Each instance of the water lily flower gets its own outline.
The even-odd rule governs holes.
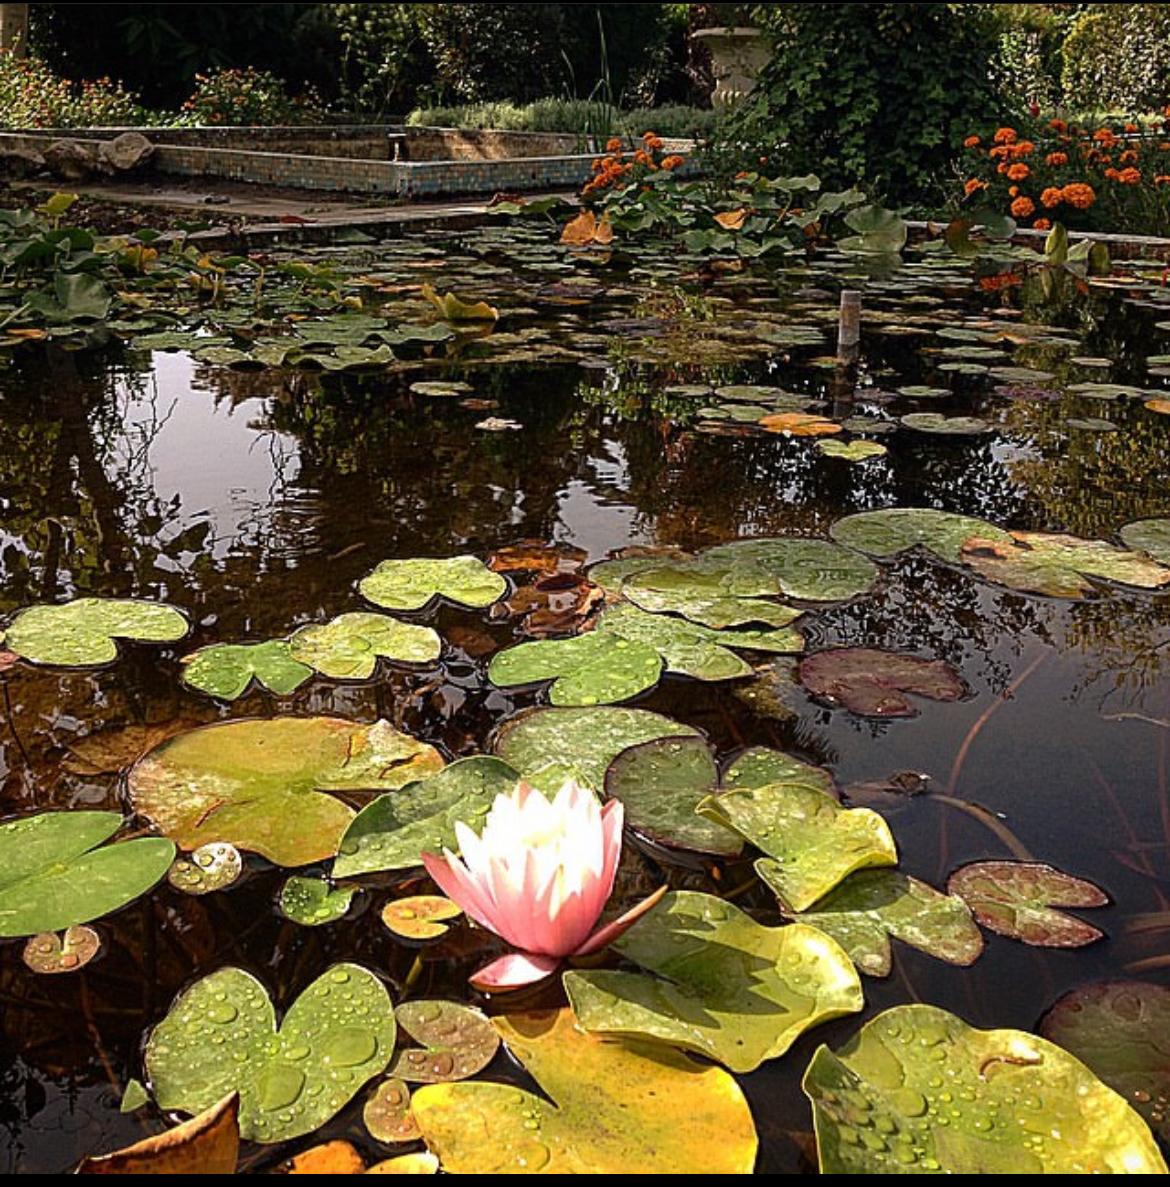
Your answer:
[[[497,795],[479,835],[461,821],[454,826],[463,860],[445,848],[443,856],[427,853],[422,857],[430,877],[475,922],[499,936],[518,950],[488,964],[470,978],[476,989],[501,991],[531,984],[553,973],[565,957],[595,954],[617,938],[663,897],[665,886],[614,921],[598,928],[597,924],[613,888],[622,845],[623,805],[614,799],[602,806],[589,789],[567,780],[552,800],[522,780],[510,793]]]

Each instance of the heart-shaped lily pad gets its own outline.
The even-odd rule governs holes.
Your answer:
[[[257,852],[279,865],[294,866],[332,858],[355,813],[347,804],[325,792],[392,791],[440,769],[444,764],[436,749],[397,731],[385,722],[363,725],[331,717],[284,718],[224,721],[176,736],[144,755],[128,773],[129,794],[135,809],[188,850],[216,841],[227,841],[241,849]]]
[[[716,630],[753,623],[762,623],[775,628],[786,626],[800,617],[801,611],[771,601],[737,596],[729,590],[730,571],[714,570],[697,565],[673,564],[634,572],[621,583],[621,591],[625,597],[643,610],[655,613],[673,613]]]
[[[1070,907],[1091,908],[1109,905],[1108,896],[1094,884],[1064,873],[1046,864],[1009,861],[984,861],[967,864],[950,875],[947,888],[949,893],[960,897],[967,903],[978,922],[990,930],[1034,946],[1070,948],[1084,946],[1103,937],[1099,929],[1056,908]]]
[[[180,610],[166,604],[126,599],[112,599],[87,597],[58,605],[37,605],[22,611],[14,618],[5,635],[5,647],[28,661],[44,665],[75,667],[107,664],[118,658],[117,638],[137,642],[170,643],[182,639],[189,632],[189,623]]]
[[[500,728],[493,745],[496,754],[528,781],[547,793],[555,791],[565,779],[571,777],[600,793],[604,787],[606,771],[616,755],[630,746],[657,738],[699,736],[695,728],[646,710],[620,707],[550,708],[533,710],[509,720]]]
[[[818,441],[816,445],[818,452],[827,457],[854,463],[858,463],[887,455],[888,449],[880,443],[863,440],[856,440],[846,443],[831,439]]]
[[[483,1070],[495,1056],[500,1040],[489,1019],[478,1010],[457,1002],[438,999],[427,999],[401,1003],[394,1013],[399,1028],[421,1045],[399,1049],[389,1073],[412,1083],[446,1083],[467,1079]]]
[[[230,701],[241,697],[253,682],[278,695],[289,695],[313,675],[313,669],[292,657],[289,642],[285,640],[270,640],[256,644],[214,644],[199,650],[184,658],[183,682],[189,686],[221,700]]]
[[[167,874],[168,882],[177,889],[187,894],[202,895],[231,886],[239,877],[243,868],[243,858],[235,846],[226,842],[210,842],[197,848],[187,856],[176,859]]]
[[[35,972],[43,974],[60,974],[78,971],[92,960],[101,948],[101,938],[95,930],[83,925],[75,925],[66,929],[63,935],[47,933],[31,937],[25,944],[22,954],[23,963]]]
[[[987,421],[977,417],[949,416],[933,412],[910,413],[899,418],[899,423],[906,428],[925,433],[952,436],[969,436],[978,435],[988,432],[991,427]]]
[[[937,701],[956,701],[967,694],[966,686],[956,672],[943,661],[869,648],[839,648],[820,652],[802,659],[799,669],[799,680],[813,696],[840,704],[855,714],[884,718],[917,716],[918,710],[905,694],[910,693]]]
[[[239,968],[223,968],[196,982],[173,1002],[167,1015],[150,1035],[144,1058],[157,1103],[163,1109],[197,1113],[233,1090],[240,1093],[240,1133],[244,1138],[263,1143],[283,1141],[316,1130],[338,1112],[368,1080],[384,1071],[393,1053],[397,1034],[392,1001],[379,979],[360,966],[343,962],[326,971],[298,997],[278,1029],[275,1010],[262,983]]]
[[[1076,988],[1058,1000],[1041,1022],[1039,1033],[1085,1063],[1100,1078],[1129,1102],[1164,1142],[1170,1141],[1170,988],[1144,981],[1119,980],[1099,982]]]
[[[485,608],[500,599],[507,590],[507,581],[474,556],[463,555],[450,558],[420,558],[384,561],[358,585],[362,595],[375,604],[390,610],[411,612],[423,610],[435,599],[440,597],[466,608]]]
[[[820,1168],[823,1174],[935,1173],[1012,1174],[1166,1173],[1166,1166],[1144,1121],[1111,1089],[1105,1086],[1078,1060],[1042,1038],[1017,1030],[978,1031],[945,1011],[929,1005],[903,1005],[883,1012],[869,1022],[837,1054],[823,1046],[816,1051],[801,1085],[812,1102]]]
[[[801,1034],[824,1021],[861,1010],[864,998],[856,972],[841,947],[814,928],[799,923],[768,929],[723,899],[691,891],[673,892],[613,944],[614,950],[646,972],[574,971],[564,974],[564,986],[579,1023],[591,1032],[650,1038],[701,1053],[742,1074],[784,1053]]]
[[[606,796],[622,801],[626,825],[664,845],[732,858],[743,849],[743,837],[718,823],[695,814],[697,805],[719,785],[718,770],[710,750],[703,738],[676,738],[654,739],[623,750],[610,764],[605,777]]]
[[[356,888],[347,886],[333,888],[329,882],[321,878],[295,875],[286,880],[280,892],[279,905],[282,912],[286,917],[303,926],[318,926],[336,921],[344,917],[352,901]]]
[[[1010,543],[1010,535],[986,521],[974,517],[926,508],[894,508],[855,514],[839,520],[829,529],[833,538],[841,544],[873,556],[890,557],[912,548],[921,547],[946,561],[956,562],[960,560],[963,546],[969,538],[976,537]]]
[[[370,1135],[380,1142],[391,1144],[411,1142],[421,1139],[421,1133],[410,1110],[411,1091],[404,1081],[398,1078],[388,1078],[380,1083],[363,1107],[363,1122]]]
[[[374,675],[379,657],[406,664],[431,664],[441,655],[441,639],[430,627],[400,621],[387,615],[365,612],[351,612],[337,616],[328,623],[307,625],[294,632],[289,640],[289,656],[330,678],[366,680]]]
[[[815,909],[793,917],[822,930],[838,942],[861,971],[875,977],[887,977],[891,968],[891,936],[952,965],[972,965],[984,949],[983,937],[963,899],[941,893],[929,885],[891,869],[859,869],[817,902]]]
[[[869,590],[877,576],[876,566],[855,552],[826,540],[791,537],[741,539],[713,547],[700,554],[701,563],[707,566],[731,568],[732,574],[729,584],[733,592],[741,596],[779,595],[810,601],[842,601],[861,595]]]
[[[333,869],[334,877],[348,877],[383,870],[406,869],[422,865],[421,854],[425,851],[440,853],[444,848],[459,849],[454,826],[459,820],[478,832],[496,796],[511,791],[519,776],[506,762],[487,756],[473,756],[459,760],[425,778],[372,801],[355,816],[342,837]]]
[[[438,1154],[444,1171],[451,1174],[530,1173],[749,1174],[755,1165],[757,1138],[748,1105],[734,1079],[721,1068],[701,1065],[658,1044],[608,1042],[580,1030],[570,1009],[549,1013],[521,1014],[493,1020],[509,1051],[538,1083],[546,1096],[538,1096],[509,1084],[479,1081],[424,1086],[413,1093],[412,1110],[429,1149]]]
[[[124,823],[119,813],[96,811],[47,812],[0,823],[0,936],[30,936],[59,931],[94,920],[118,910],[150,890],[164,877],[176,852],[172,842],[161,838],[139,838],[102,846]]]
[[[462,915],[461,908],[443,895],[416,895],[392,900],[384,905],[381,914],[382,922],[390,932],[401,938],[409,940],[426,940],[440,938],[449,931],[448,922]]]
[[[1160,564],[1170,565],[1170,519],[1162,518],[1156,518],[1131,522],[1122,527],[1119,534],[1125,545],[1132,550],[1144,553]]]

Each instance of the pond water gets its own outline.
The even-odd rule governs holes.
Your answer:
[[[368,723],[382,717],[451,758],[486,751],[497,726],[547,693],[494,687],[485,676],[490,654],[523,638],[517,616],[448,606],[423,617],[445,640],[441,663],[422,670],[384,664],[370,681],[311,680],[287,698],[256,691],[223,705],[179,684],[179,658],[205,643],[267,639],[364,605],[355,584],[385,558],[491,554],[521,540],[582,550],[590,563],[631,545],[697,550],[744,536],[820,536],[845,514],[887,507],[928,507],[980,517],[998,526],[1114,541],[1122,524],[1170,514],[1170,420],[1136,400],[1067,391],[1070,384],[1112,382],[1170,395],[1170,381],[1144,360],[1167,350],[1165,289],[1060,284],[1050,300],[1032,283],[980,294],[961,264],[930,259],[866,275],[846,259],[722,274],[689,259],[573,264],[540,231],[488,229],[312,252],[347,274],[372,273],[371,289],[392,308],[421,280],[493,301],[502,314],[494,332],[404,350],[390,367],[356,372],[229,367],[184,350],[32,351],[0,374],[0,612],[87,594],[164,600],[189,613],[194,633],[176,646],[125,645],[118,663],[101,669],[11,668],[3,678],[0,814],[10,818],[48,809],[126,808],[124,776],[69,761],[80,739],[129,727],[279,714],[330,714]],[[1029,856],[1102,886],[1112,903],[1084,914],[1106,937],[1080,950],[1044,950],[991,934],[977,964],[958,969],[896,942],[892,975],[863,979],[867,1017],[897,1002],[943,1005],[975,1026],[1032,1028],[1063,992],[1101,977],[1138,976],[1170,986],[1165,930],[1141,924],[1170,897],[1170,597],[1114,585],[1075,601],[1013,590],[918,549],[883,561],[870,593],[809,609],[800,622],[808,651],[862,645],[947,661],[971,694],[953,704],[916,699],[917,717],[878,721],[814,699],[792,682],[787,659],[752,655],[755,677],[712,684],[669,675],[633,703],[701,728],[721,757],[755,744],[778,748],[830,770],[849,801],[878,809],[896,836],[902,870],[938,886],[964,861]],[[490,948],[464,925],[423,949],[396,941],[377,919],[387,895],[424,889],[419,875],[367,877],[343,921],[299,927],[275,905],[287,872],[252,855],[242,880],[224,892],[194,898],[166,883],[98,925],[103,953],[80,973],[45,978],[24,966],[18,940],[0,944],[0,1119],[7,1172],[68,1172],[84,1154],[114,1149],[160,1127],[158,1111],[118,1112],[123,1086],[142,1074],[142,1041],[185,985],[227,964],[255,972],[281,1010],[336,960],[354,960],[384,977],[393,996],[451,996],[502,1012],[465,985]],[[760,1173],[813,1173],[811,1119],[798,1079],[820,1042],[836,1046],[861,1023],[856,1015],[814,1029],[780,1059],[740,1078],[761,1137]],[[764,432],[746,421],[697,413],[720,399],[697,390],[750,382],[800,393],[828,418],[866,417],[894,428],[867,436],[889,452],[857,464],[822,454],[814,438]],[[751,864],[672,859],[660,846],[628,843],[622,893],[631,900],[660,882],[714,892],[748,881]],[[829,366],[836,293],[842,282],[864,289],[862,364],[855,381]],[[360,1095],[313,1139],[247,1148],[247,1165],[263,1170],[324,1136],[347,1136],[373,1161],[388,1154],[362,1128]],[[983,418],[988,429],[973,436],[917,432],[898,418],[920,412]],[[735,900],[764,923],[780,922],[772,895],[757,881]],[[911,795],[876,785],[903,771],[927,776],[926,793]],[[409,390],[419,380],[463,381],[472,391],[438,398]],[[517,998],[523,1008],[562,1004],[557,982]],[[485,1075],[530,1083],[502,1051]],[[477,429],[488,415],[522,427]]]

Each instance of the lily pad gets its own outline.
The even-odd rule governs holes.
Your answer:
[[[448,558],[420,558],[382,561],[358,586],[362,595],[375,604],[394,611],[412,612],[426,609],[436,598],[443,598],[463,607],[481,609],[493,604],[506,593],[508,587],[505,579],[474,556],[465,555]]]
[[[407,664],[431,664],[440,657],[442,644],[438,634],[430,627],[404,622],[386,615],[366,612],[352,612],[339,615],[326,624],[310,624],[298,629],[289,639],[289,655],[293,659],[333,679],[369,679],[375,672],[379,657]]]
[[[788,411],[766,415],[758,419],[756,423],[767,432],[798,437],[811,436],[817,437],[838,434],[843,431],[842,426],[833,420],[812,413]]]
[[[80,970],[96,956],[101,946],[100,937],[96,931],[83,925],[75,925],[66,929],[63,935],[47,933],[31,937],[25,944],[22,954],[23,963],[35,972],[43,974],[62,974]]]
[[[867,592],[878,575],[876,567],[863,557],[830,541],[795,537],[765,537],[737,540],[710,548],[701,554],[702,564],[714,567],[729,567],[732,574],[729,582],[732,592],[740,596],[762,596],[779,595],[810,601],[835,601],[846,600]]]
[[[1144,553],[1160,564],[1170,565],[1170,519],[1162,518],[1154,518],[1127,523],[1120,530],[1119,535],[1126,546],[1135,551]]]
[[[166,604],[124,599],[112,599],[87,597],[58,605],[36,605],[18,613],[6,631],[5,647],[32,663],[66,667],[96,666],[113,662],[118,656],[117,638],[137,642],[168,643],[182,639],[189,632],[189,623],[181,611]]]
[[[697,805],[718,787],[718,768],[704,739],[696,738],[656,738],[626,749],[616,756],[606,772],[605,789],[607,797],[622,801],[627,826],[667,846],[727,857],[736,856],[743,848],[742,836],[718,823],[695,814]]]
[[[1103,934],[1099,929],[1055,908],[1070,907],[1090,908],[1108,905],[1108,896],[1094,884],[1064,873],[1046,864],[1009,861],[985,861],[967,864],[952,873],[948,881],[947,891],[964,899],[980,924],[992,931],[1034,946],[1068,948],[1084,946],[1102,938]]]
[[[612,946],[645,973],[605,971],[566,972],[563,984],[579,1023],[589,1032],[657,1040],[705,1055],[743,1074],[783,1054],[802,1033],[825,1021],[861,1010],[864,1003],[858,975],[843,950],[823,933],[801,923],[778,928],[763,927],[739,909],[717,897],[690,891],[672,892]]]
[[[899,423],[906,428],[929,434],[969,436],[986,433],[990,428],[989,422],[977,417],[948,416],[938,413],[925,412],[908,414],[899,418]]]
[[[698,566],[668,565],[635,572],[621,583],[621,593],[641,609],[654,613],[673,613],[716,630],[753,623],[762,623],[775,628],[787,626],[801,616],[801,611],[756,597],[738,597],[729,590],[732,573]]]
[[[176,859],[167,874],[167,880],[174,887],[184,893],[198,896],[228,887],[236,882],[243,871],[243,858],[235,846],[225,842],[210,842],[197,848],[187,856]]]
[[[945,1011],[929,1005],[903,1005],[887,1010],[866,1024],[837,1054],[823,1046],[816,1051],[801,1085],[813,1106],[820,1169],[823,1174],[933,1173],[1012,1174],[1167,1173],[1165,1164],[1144,1122],[1118,1095],[1095,1078],[1081,1062],[1044,1039],[1018,1030],[978,1031]]]
[[[495,322],[499,316],[498,310],[485,301],[469,302],[463,300],[452,292],[440,294],[429,284],[422,284],[421,295],[434,305],[443,319],[450,322]]]
[[[388,1078],[380,1083],[363,1107],[363,1122],[367,1130],[375,1140],[388,1144],[404,1143],[420,1140],[422,1135],[410,1110],[410,1089],[404,1081],[398,1078]]]
[[[326,879],[294,875],[285,882],[281,890],[279,900],[280,909],[286,917],[303,926],[318,926],[336,921],[344,917],[352,901],[356,888],[347,886],[333,888]]]
[[[124,823],[119,812],[85,811],[47,812],[0,823],[0,936],[30,936],[59,931],[100,918],[124,907],[154,887],[165,875],[175,854],[174,844],[166,839],[146,837],[103,845]]]
[[[1117,980],[1099,982],[1076,988],[1059,999],[1040,1023],[1040,1034],[1079,1059],[1116,1092],[1123,1096],[1163,1141],[1170,1141],[1170,988],[1143,981]]]
[[[945,561],[957,563],[961,558],[963,545],[972,537],[1008,542],[1012,540],[1008,533],[981,519],[928,508],[893,508],[855,514],[839,520],[831,526],[830,535],[841,544],[876,557],[892,557],[911,548],[922,547]]]
[[[1115,432],[1119,430],[1119,426],[1114,422],[1103,418],[1089,417],[1069,417],[1064,422],[1067,427],[1092,432]]]
[[[229,966],[206,976],[184,991],[149,1037],[144,1057],[159,1108],[197,1113],[233,1090],[240,1092],[240,1136],[261,1143],[278,1142],[312,1132],[336,1115],[367,1081],[384,1071],[394,1051],[396,1032],[393,1004],[379,978],[357,964],[340,963],[327,970],[298,997],[278,1028],[275,1011],[263,985],[249,973]]]
[[[425,1086],[415,1092],[411,1107],[429,1149],[439,1155],[443,1170],[451,1174],[530,1173],[573,1174],[749,1174],[754,1168],[758,1141],[747,1103],[734,1079],[720,1067],[704,1067],[657,1044],[607,1042],[579,1029],[571,1011],[511,1015],[493,1021],[509,1051],[537,1082],[545,1095],[538,1096],[509,1084],[479,1081]]]
[[[499,1048],[500,1038],[489,1019],[478,1010],[457,1002],[438,999],[406,1001],[397,1007],[395,1013],[398,1027],[422,1046],[400,1048],[390,1069],[390,1074],[412,1083],[445,1083],[468,1079],[486,1068]]]
[[[519,776],[507,763],[487,755],[462,758],[416,782],[412,782],[391,794],[380,796],[367,805],[353,818],[341,839],[333,870],[334,877],[347,877],[379,871],[411,868],[422,865],[421,854],[425,851],[440,853],[444,848],[459,849],[454,826],[459,820],[478,832],[496,796],[511,791]]]
[[[816,927],[838,942],[861,972],[877,977],[887,977],[891,968],[891,937],[953,965],[965,966],[974,963],[984,949],[983,937],[963,899],[941,893],[927,884],[891,869],[865,869],[856,872],[817,902],[814,910],[794,916],[797,921]]]
[[[189,686],[221,700],[230,701],[242,696],[254,681],[275,694],[282,696],[291,694],[313,675],[313,669],[292,657],[289,642],[285,640],[271,640],[256,644],[216,644],[203,648],[184,658],[183,682]]]
[[[380,918],[387,929],[398,937],[409,940],[426,940],[439,938],[448,933],[448,922],[462,915],[461,908],[443,895],[416,895],[392,900],[383,907]]]
[[[547,793],[555,791],[565,779],[571,777],[600,793],[604,788],[606,771],[617,754],[631,746],[658,738],[700,736],[695,728],[650,711],[623,707],[593,707],[589,708],[546,708],[533,710],[509,720],[500,728],[493,745],[494,752],[526,780]]]
[[[417,381],[410,385],[410,393],[431,397],[462,397],[474,389],[468,383],[457,381]]]
[[[857,715],[885,718],[918,716],[918,709],[905,694],[910,693],[937,701],[956,701],[967,695],[966,686],[956,672],[943,661],[869,648],[839,648],[819,652],[802,660],[799,669],[799,680],[812,695],[841,705]]]
[[[284,718],[225,721],[178,735],[143,756],[128,773],[129,794],[135,809],[188,850],[216,841],[227,841],[241,849],[256,852],[283,867],[300,865],[332,858],[355,812],[329,793],[394,790],[442,768],[443,759],[434,748],[397,731],[385,722],[363,725],[331,717]]]
[[[887,448],[879,443],[862,440],[856,440],[846,443],[833,440],[817,441],[818,452],[827,457],[857,463],[888,454]]]

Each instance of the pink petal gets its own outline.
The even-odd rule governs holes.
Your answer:
[[[603,835],[604,862],[599,880],[600,905],[599,914],[612,893],[622,848],[624,817],[624,806],[620,800],[610,799],[601,810],[601,819]]]
[[[619,917],[599,929],[580,946],[573,955],[584,956],[598,952],[616,940],[644,915],[656,906],[666,894],[668,888],[666,884]]]
[[[494,905],[461,862],[453,858],[445,859],[430,853],[422,853],[422,859],[427,872],[447,897],[453,901],[472,919],[481,926],[496,934],[500,934]]]
[[[469,979],[473,987],[485,992],[505,992],[522,988],[540,981],[554,973],[560,964],[560,958],[521,952],[508,954],[493,961],[473,974]]]

